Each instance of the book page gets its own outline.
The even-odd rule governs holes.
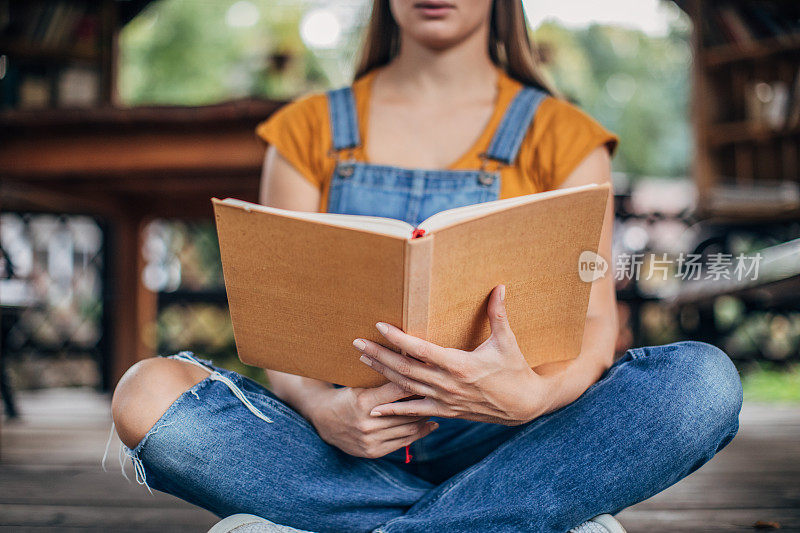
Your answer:
[[[516,206],[544,200],[598,187],[597,183],[549,191],[465,206],[439,212],[431,216],[419,224],[418,228],[424,230],[429,233],[447,227],[452,226],[467,220],[484,216]]]
[[[411,237],[414,227],[404,221],[388,218],[358,215],[350,215],[331,213],[308,212],[289,210],[266,206],[232,198],[227,198],[219,202],[222,204],[241,208],[247,211],[255,211],[275,214],[296,219],[314,221],[338,227],[354,229],[379,234],[407,239]]]

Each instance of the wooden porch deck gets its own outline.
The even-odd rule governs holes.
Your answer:
[[[112,443],[108,472],[103,472],[99,465],[110,426],[108,398],[93,392],[77,390],[52,390],[43,392],[20,394],[19,399],[23,420],[4,423],[0,453],[0,532],[110,531],[121,532],[204,532],[216,521],[211,514],[164,494],[150,495],[145,488],[126,481],[119,473],[116,442]],[[623,512],[619,517],[630,533],[754,531],[758,521],[767,529],[770,523],[779,523],[782,531],[800,531],[800,407],[746,405],[742,415],[740,433],[730,446],[695,474],[663,493]]]

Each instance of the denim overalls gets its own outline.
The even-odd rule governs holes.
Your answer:
[[[496,165],[513,165],[520,146],[541,102],[547,95],[538,89],[526,86],[520,90],[508,107],[486,152],[481,155],[482,167],[474,170],[434,170],[405,168],[354,161],[341,156],[361,144],[353,91],[346,87],[328,92],[328,99],[333,142],[332,150],[338,159],[330,186],[327,211],[333,213],[378,216],[403,220],[415,226],[439,211],[498,199],[500,191],[500,171],[489,169],[491,161]]]

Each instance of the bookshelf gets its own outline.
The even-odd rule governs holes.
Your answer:
[[[24,2],[13,0],[0,0],[0,113],[16,110],[40,110],[71,108],[85,109],[115,104],[117,37],[119,28],[143,8],[149,2],[140,0],[28,0]]]
[[[698,187],[701,210],[706,214],[737,218],[788,216],[795,219],[800,213],[800,198],[787,198],[787,193],[800,185],[800,3],[793,0],[681,0],[676,2],[689,16],[693,24],[693,89],[691,114],[695,139],[694,177]],[[729,190],[752,191],[752,194],[728,194]],[[738,205],[729,201],[733,196],[748,204]]]

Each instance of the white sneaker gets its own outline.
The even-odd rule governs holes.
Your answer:
[[[608,514],[601,514],[581,524],[570,530],[570,533],[626,533],[626,531],[620,523],[612,516]]]
[[[286,526],[279,525],[260,517],[249,514],[236,514],[227,517],[214,525],[207,533],[310,533]]]
[[[286,526],[279,525],[257,516],[246,514],[236,514],[223,519],[211,528],[207,533],[308,533]],[[570,533],[626,533],[625,529],[615,518],[608,514],[603,514],[595,517],[570,530]]]

